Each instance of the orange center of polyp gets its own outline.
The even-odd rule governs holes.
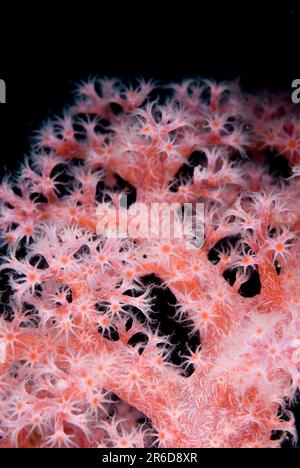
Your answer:
[[[283,243],[277,243],[276,247],[277,251],[283,252],[282,251],[284,250],[284,246]]]
[[[291,140],[290,140],[289,144],[289,148],[292,149],[296,149],[298,145],[297,140],[293,139]]]
[[[32,234],[33,231],[31,227],[26,227],[24,228],[24,232],[27,236],[28,235]]]
[[[248,265],[250,262],[250,260],[248,256],[244,256],[242,259],[242,263],[245,265]]]
[[[66,265],[68,264],[68,258],[66,257],[62,257],[60,261],[61,264],[65,266]]]
[[[103,317],[101,320],[101,324],[102,326],[106,326],[110,323],[109,322],[107,317]]]
[[[162,250],[163,253],[170,253],[170,249],[169,245],[163,245]]]
[[[28,277],[28,281],[33,282],[36,280],[36,275],[34,273],[30,273],[29,275],[28,273],[27,279]]]

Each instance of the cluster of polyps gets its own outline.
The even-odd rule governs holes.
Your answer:
[[[169,86],[169,97],[154,99],[155,83],[141,81],[134,89],[111,80],[93,80],[79,86],[77,102],[59,118],[49,121],[37,134],[30,158],[25,161],[17,178],[7,177],[0,186],[2,259],[0,270],[8,285],[2,289],[2,312],[0,326],[0,414],[1,446],[56,447],[138,447],[154,445],[161,447],[277,447],[288,432],[295,436],[294,422],[285,405],[294,398],[300,384],[299,220],[300,196],[299,172],[300,146],[300,120],[292,104],[284,99],[267,95],[252,96],[241,92],[237,83],[217,83],[210,81],[187,81]],[[153,203],[205,203],[205,239],[201,248],[187,251],[184,238],[108,238],[97,231],[97,213],[105,206],[115,207],[120,195],[116,183],[117,175],[136,189],[136,202],[150,207]],[[181,367],[171,361],[172,339],[154,327],[152,286],[143,282],[143,275],[155,274],[176,297],[175,320],[201,336],[201,346],[191,349],[187,345]],[[287,160],[291,173],[284,178],[270,174],[267,149]],[[250,294],[243,293],[255,272],[260,288]],[[141,332],[146,338],[143,346],[131,346],[128,341]],[[192,364],[195,370],[188,378],[183,371]],[[273,430],[281,431],[277,440],[270,439]],[[141,413],[147,417],[147,423],[139,424]],[[114,394],[122,401],[115,404]]]

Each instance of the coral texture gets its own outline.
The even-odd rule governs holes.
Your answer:
[[[288,432],[296,437],[294,420],[286,405],[294,400],[300,384],[299,214],[300,210],[300,118],[289,98],[267,94],[253,95],[241,91],[237,82],[221,83],[205,80],[188,80],[157,89],[156,83],[140,80],[134,88],[109,79],[92,79],[78,86],[76,102],[60,117],[50,120],[36,133],[30,157],[25,161],[16,177],[7,177],[1,184],[1,273],[7,284],[2,290],[2,313],[0,319],[0,447],[278,447]],[[130,192],[135,194],[130,209],[137,203],[205,203],[205,238],[201,248],[187,250],[184,238],[110,238],[97,231],[98,209],[118,206],[120,195]],[[190,336],[201,336],[201,344],[182,350],[180,364],[176,365],[169,356],[175,350],[171,335],[162,334],[155,318],[153,284],[142,280],[147,275],[154,275],[161,280],[162,295],[167,288],[176,298],[174,323],[189,330]],[[272,172],[270,168],[276,156],[287,169],[287,174]],[[142,344],[132,340],[139,335],[145,337]],[[276,440],[271,439],[272,431],[278,431]]]

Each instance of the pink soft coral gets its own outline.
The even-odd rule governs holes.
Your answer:
[[[78,101],[59,118],[49,122],[38,132],[30,159],[24,163],[17,179],[6,178],[0,187],[2,244],[6,251],[0,269],[8,278],[11,297],[5,300],[0,326],[0,412],[1,446],[56,447],[141,447],[156,444],[160,447],[258,447],[280,446],[280,440],[270,440],[272,430],[288,431],[295,435],[293,416],[286,411],[284,420],[279,416],[287,401],[292,401],[300,385],[299,226],[299,199],[300,119],[291,103],[283,98],[249,95],[241,92],[237,84],[190,80],[168,87],[173,93],[163,102],[146,100],[155,87],[155,83],[141,81],[135,89],[107,79],[87,81],[78,88]],[[136,201],[148,205],[155,202],[205,203],[205,241],[200,249],[186,250],[185,239],[107,239],[96,232],[98,206],[117,205],[119,196],[113,190],[116,174],[136,189]],[[145,286],[142,277],[149,274],[156,274],[176,297],[176,319],[181,323],[190,323],[191,333],[201,333],[201,347],[185,350],[183,368],[193,364],[195,371],[188,379],[169,359],[171,340],[152,327],[152,285]],[[284,156],[293,168],[288,179],[276,178],[269,174],[266,148]],[[260,293],[246,298],[241,292],[254,271],[260,277]],[[203,154],[190,177],[178,177],[179,171],[197,152]],[[148,339],[142,348],[129,346],[128,341],[137,333],[143,333]],[[138,424],[141,413],[149,418],[152,425]],[[112,402],[112,393],[122,400],[118,405]],[[119,407],[112,418],[111,405]],[[96,91],[95,84],[101,85],[101,94]],[[115,331],[119,339],[109,339]]]

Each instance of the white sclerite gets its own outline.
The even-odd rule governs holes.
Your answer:
[[[0,340],[0,364],[4,364],[6,361],[6,345],[5,340]]]
[[[208,177],[208,173],[206,168],[202,168],[201,166],[196,166],[198,167],[195,167],[193,175],[194,179],[194,183],[201,182],[199,181],[206,180]]]

